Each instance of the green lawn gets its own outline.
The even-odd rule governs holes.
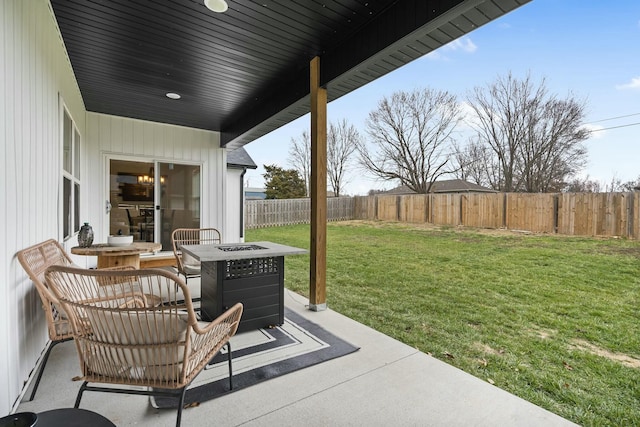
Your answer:
[[[328,224],[327,263],[327,303],[330,308],[577,423],[584,425],[640,426],[640,241],[522,234],[465,229],[424,227],[393,223],[342,222]],[[309,225],[247,230],[246,241],[265,240],[309,249]],[[309,256],[286,257],[286,286],[298,293],[309,296]]]

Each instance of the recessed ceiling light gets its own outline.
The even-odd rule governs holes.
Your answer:
[[[212,11],[217,13],[221,13],[226,12],[228,8],[228,3],[224,0],[204,0],[204,3],[206,7]]]
[[[176,93],[168,92],[170,93],[166,93],[166,97],[176,100],[181,98],[181,95],[180,95]]]

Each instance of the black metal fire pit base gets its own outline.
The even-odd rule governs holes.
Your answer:
[[[203,320],[211,321],[237,302],[243,302],[244,310],[238,332],[266,327],[284,324],[284,256],[276,257],[252,258],[236,260],[202,262],[201,270],[202,274],[201,285],[201,315]]]

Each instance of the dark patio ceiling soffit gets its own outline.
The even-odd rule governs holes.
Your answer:
[[[309,61],[316,56],[321,56],[321,85],[327,88],[328,100],[332,101],[524,4],[529,0],[228,0],[229,10],[221,15],[211,12],[198,0],[50,0],[87,110],[102,113],[221,132],[221,145],[230,148],[240,147],[309,112]],[[181,100],[170,100],[165,95],[169,91],[182,95]]]

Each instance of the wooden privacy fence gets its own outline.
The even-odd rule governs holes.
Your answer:
[[[640,192],[635,193],[594,193],[560,194],[558,200],[558,233],[572,235],[596,235],[630,237],[640,239]]]
[[[386,220],[417,223],[430,223],[436,225],[464,226],[484,228],[502,228],[534,232],[592,236],[616,236],[640,239],[640,193],[635,193],[559,193],[544,194],[516,193],[458,193],[452,194],[359,196],[354,198],[353,219],[368,220]]]
[[[640,192],[632,193],[559,193],[545,194],[513,193],[465,193],[414,195],[383,195],[331,198],[327,199],[327,221],[349,220],[353,219],[398,221],[412,223],[430,223],[436,225],[464,226],[484,228],[519,230],[542,233],[555,233],[569,235],[600,236],[617,236],[639,239],[640,235]],[[310,222],[310,199],[290,199],[286,200],[254,200],[246,202],[245,217],[245,228],[254,228],[295,224]]]
[[[507,193],[505,196],[505,228],[512,230],[524,230],[533,232],[552,233],[556,232],[556,221],[555,208],[556,210],[555,194],[537,194]]]
[[[282,199],[254,200],[246,201],[245,208],[245,228],[257,228],[275,226],[290,225],[304,223],[310,223],[311,213],[311,205],[309,197],[301,199]],[[327,221],[337,221],[353,219],[353,209],[354,199],[350,197],[327,198]]]

